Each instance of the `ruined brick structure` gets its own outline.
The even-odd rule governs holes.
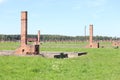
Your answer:
[[[120,41],[113,41],[112,44],[113,47],[119,47],[120,45]]]
[[[21,41],[20,41],[21,43],[20,47],[14,52],[17,54],[39,54],[39,44],[28,45],[27,42],[27,11],[22,11],[21,14]]]
[[[99,43],[95,43],[93,40],[93,24],[90,24],[89,29],[90,34],[89,39],[89,46],[88,44],[87,48],[99,48]]]

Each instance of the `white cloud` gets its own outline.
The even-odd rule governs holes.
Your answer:
[[[4,2],[2,1],[4,0],[0,0],[0,3]]]
[[[104,9],[100,9],[98,10],[93,13],[92,12],[92,17],[95,19],[97,19],[101,17],[101,15],[104,11]]]
[[[91,16],[94,18],[92,19],[97,19],[101,18],[102,15],[100,14],[103,14],[105,10],[105,5],[106,7],[107,0],[91,0],[87,2],[87,7],[92,11]]]
[[[105,4],[107,0],[89,0],[87,4],[89,8],[90,7],[99,7],[105,5]]]
[[[81,7],[79,6],[76,6],[72,7],[72,10],[80,10]]]
[[[4,0],[0,0],[0,4],[4,2]]]

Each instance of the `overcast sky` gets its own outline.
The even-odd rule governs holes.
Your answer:
[[[31,34],[37,34],[37,31],[40,30],[42,34],[56,34],[60,35],[79,36],[84,36],[84,28],[86,25],[87,29],[87,35],[89,35],[89,24],[93,24],[94,26],[94,35],[105,36],[115,36],[120,37],[120,0],[0,0],[0,34],[20,34],[20,29],[21,25],[20,21],[21,11],[28,11],[28,33]]]

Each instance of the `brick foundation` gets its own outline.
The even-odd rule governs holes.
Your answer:
[[[27,11],[23,11],[22,13],[21,11],[21,42],[20,40],[21,44],[20,47],[14,52],[17,54],[39,54],[39,44],[28,45],[27,42]]]

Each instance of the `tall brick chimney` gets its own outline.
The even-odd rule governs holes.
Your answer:
[[[93,42],[93,24],[90,24],[89,29],[90,35],[89,39],[90,43],[91,46]]]
[[[40,43],[40,29],[38,32],[38,43]]]
[[[23,46],[27,45],[27,11],[22,11],[21,14],[21,46]]]

